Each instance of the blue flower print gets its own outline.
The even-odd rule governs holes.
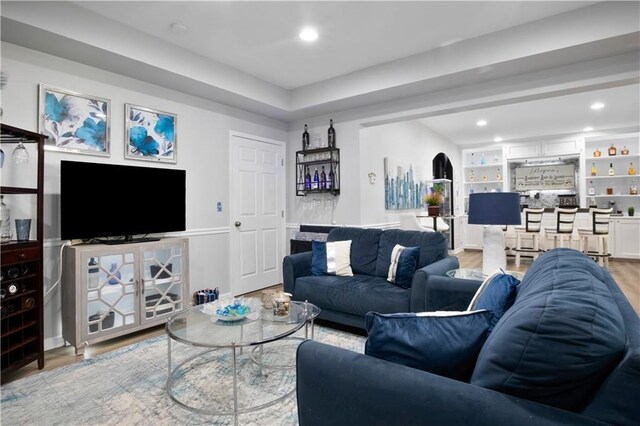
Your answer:
[[[154,130],[158,135],[162,135],[167,141],[172,142],[174,141],[174,120],[172,117],[164,115],[159,115],[158,120],[155,125]]]
[[[135,126],[130,129],[130,143],[134,148],[133,153],[140,153],[144,156],[151,156],[159,154],[158,146],[158,142],[150,136],[149,137],[145,128],[141,126]]]
[[[105,147],[106,133],[106,124],[104,120],[99,120],[97,123],[90,118],[86,118],[83,123],[82,127],[78,128],[75,133],[75,137],[79,138],[86,144],[91,147],[94,147],[98,150],[103,151]]]
[[[69,116],[68,115],[70,107],[67,96],[63,96],[59,101],[53,93],[47,92],[45,98],[45,112],[46,118],[50,121],[59,123]]]

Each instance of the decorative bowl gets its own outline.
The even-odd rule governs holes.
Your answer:
[[[242,300],[238,299],[235,299],[231,301],[225,301],[219,300],[209,303],[204,304],[201,309],[204,314],[209,315],[220,321],[227,322],[238,321],[243,319],[252,312],[251,307]]]

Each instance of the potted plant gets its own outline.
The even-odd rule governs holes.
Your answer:
[[[440,206],[443,200],[443,196],[441,188],[434,185],[427,194],[423,197],[423,201],[427,204],[428,214],[430,216],[439,216],[440,212]]]
[[[630,216],[634,216],[635,210],[636,209],[632,206],[628,208],[628,215]]]

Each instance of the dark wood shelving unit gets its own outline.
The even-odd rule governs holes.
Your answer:
[[[299,151],[296,152],[296,196],[304,196],[309,194],[328,193],[335,195],[340,195],[340,149],[325,147]],[[333,171],[333,180],[323,185],[322,182],[314,182],[313,179],[316,169],[320,173],[323,166],[325,167],[325,173],[328,179],[330,172]],[[311,182],[307,184],[305,178],[308,170],[311,176]],[[310,168],[315,166],[313,170]]]
[[[12,241],[1,243],[0,248],[1,253],[0,262],[2,273],[1,287],[3,292],[1,303],[0,359],[2,378],[8,373],[25,366],[37,360],[39,369],[44,368],[43,301],[43,215],[44,149],[45,136],[37,133],[2,124],[0,134],[0,142],[6,155],[4,167],[33,167],[32,162],[36,161],[37,187],[0,186],[0,194],[5,195],[28,195],[36,197],[36,218],[32,218],[32,223],[35,227],[36,239],[27,241]],[[21,142],[25,144],[37,144],[37,158],[31,158],[28,166],[7,164],[11,162],[10,147]],[[9,288],[16,285],[17,289],[12,295]]]

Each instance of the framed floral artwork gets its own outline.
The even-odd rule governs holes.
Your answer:
[[[41,84],[39,84],[39,132],[46,135],[45,149],[50,150],[105,156],[110,156],[110,100],[92,95],[87,95]]]
[[[162,111],[130,104],[125,104],[125,158],[160,162],[177,163],[176,151],[177,137],[177,115]]]

